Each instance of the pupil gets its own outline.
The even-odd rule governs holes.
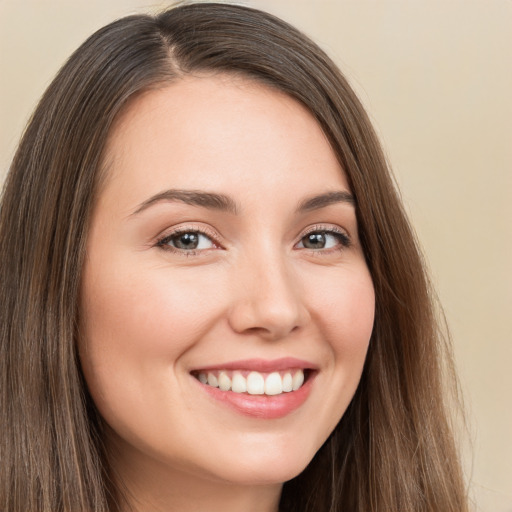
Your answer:
[[[198,237],[197,233],[185,233],[180,235],[178,239],[176,244],[178,248],[185,249],[193,249],[197,248],[198,244]]]
[[[314,233],[309,235],[308,235],[306,239],[306,247],[311,248],[316,248],[314,249],[323,248],[325,245],[325,235],[321,233]]]

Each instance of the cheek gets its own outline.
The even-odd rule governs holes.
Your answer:
[[[335,428],[347,409],[355,393],[360,381],[373,328],[375,308],[375,294],[371,277],[365,265],[362,263],[346,268],[327,269],[317,273],[314,280],[307,280],[308,287],[304,289],[305,295],[309,296],[312,321],[320,335],[324,352],[323,371],[319,376],[319,383],[322,388],[322,405],[319,411],[315,412],[319,429],[311,449],[317,450]]]
[[[208,292],[211,283],[202,289],[184,273],[173,275],[161,268],[146,268],[140,265],[137,274],[122,270],[137,267],[133,262],[122,265],[118,260],[114,266],[92,264],[85,270],[82,290],[81,319],[80,360],[89,391],[101,415],[116,433],[136,444],[145,443],[147,439],[161,439],[160,425],[176,424],[180,419],[173,416],[177,410],[184,410],[179,401],[179,393],[169,393],[169,389],[181,389],[180,373],[172,370],[181,364],[183,355],[198,343],[217,314],[218,302],[209,298],[215,296]],[[162,418],[160,422],[147,420],[156,417]],[[162,412],[163,403],[169,404]]]
[[[148,402],[148,396],[159,397],[162,391],[159,387],[161,382],[172,382],[173,374],[168,370],[180,362],[180,357],[193,347],[208,329],[216,315],[217,301],[211,299],[212,295],[200,287],[185,274],[171,275],[161,268],[145,268],[132,262],[123,263],[118,261],[113,265],[98,265],[97,261],[86,265],[82,287],[80,357],[85,377],[93,399],[104,416],[113,416],[108,412],[120,403],[129,401],[132,405]],[[129,272],[130,268],[139,268],[138,273]],[[160,380],[151,377],[161,376]],[[110,261],[105,257],[102,261]]]
[[[125,353],[129,351],[147,353],[165,348],[166,352],[172,347],[176,353],[185,348],[204,327],[213,313],[215,302],[208,299],[208,295],[198,289],[197,284],[175,276],[165,277],[165,272],[142,272],[134,277],[120,272],[116,274],[105,272],[95,278],[85,280],[83,291],[82,315],[86,333],[85,338],[89,345],[102,345],[105,349],[109,346]],[[99,343],[101,339],[108,340],[108,343]]]
[[[335,358],[342,357],[346,361],[352,357],[357,361],[364,359],[373,328],[375,309],[375,297],[373,284],[368,271],[365,267],[356,272],[345,273],[338,279],[325,279],[323,288],[315,287],[315,291],[311,292],[315,305],[313,309],[315,313],[322,320],[318,323],[323,327],[324,338],[329,340]]]
[[[360,381],[374,324],[375,304],[375,295],[372,280],[366,267],[362,267],[356,272],[341,272],[338,278],[325,279],[323,289],[318,291],[312,296],[315,303],[315,313],[318,319],[317,325],[322,329],[322,337],[328,346],[329,360],[325,365],[330,368],[329,385],[332,392],[325,396],[324,436],[328,435],[336,426],[345,412],[356,391]]]

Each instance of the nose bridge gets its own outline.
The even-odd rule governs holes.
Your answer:
[[[279,250],[274,247],[261,247],[256,252],[252,252],[250,256],[243,259],[237,272],[235,285],[237,289],[236,297],[230,315],[230,322],[235,331],[256,333],[267,339],[276,339],[285,337],[291,332],[304,324],[307,318],[307,311],[296,280],[293,275],[284,250]]]

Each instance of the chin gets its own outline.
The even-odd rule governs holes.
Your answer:
[[[281,484],[296,477],[304,470],[314,457],[315,452],[302,452],[296,445],[292,451],[275,450],[272,454],[272,446],[268,446],[263,454],[259,454],[251,457],[245,456],[238,459],[230,464],[224,461],[221,467],[216,468],[217,477],[235,484],[244,485],[266,485]]]

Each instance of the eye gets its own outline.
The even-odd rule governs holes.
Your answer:
[[[326,250],[340,248],[347,248],[350,244],[350,238],[344,233],[332,229],[330,230],[318,230],[310,232],[303,237],[297,245],[298,248],[303,248],[313,250]]]
[[[166,236],[157,242],[158,246],[164,249],[171,249],[182,251],[193,251],[210,249],[217,247],[209,236],[199,231],[193,230],[188,230],[186,231],[179,231]]]

